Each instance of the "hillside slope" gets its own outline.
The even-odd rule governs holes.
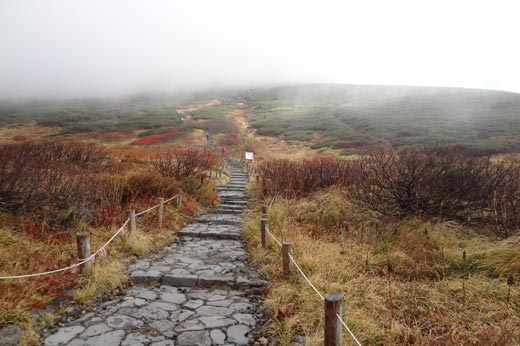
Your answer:
[[[257,89],[242,95],[249,106],[249,119],[252,127],[256,128],[258,134],[282,137],[288,139],[311,141],[315,148],[329,146],[334,148],[357,149],[381,143],[389,143],[396,146],[406,145],[415,147],[445,143],[455,143],[465,145],[481,154],[520,151],[520,94],[500,91],[448,88],[350,85],[303,85],[263,89]]]

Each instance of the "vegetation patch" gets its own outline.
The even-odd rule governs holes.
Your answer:
[[[517,275],[517,257],[496,256],[497,262],[490,261],[489,252],[496,248],[505,255],[516,247],[510,240],[495,240],[458,223],[413,217],[403,220],[382,222],[366,211],[346,200],[339,189],[327,189],[312,193],[306,198],[278,198],[268,212],[270,231],[281,241],[294,242],[294,258],[320,292],[339,291],[343,293],[343,318],[363,345],[461,345],[503,345],[519,343],[520,335],[514,326],[519,323],[518,287],[513,286],[511,291],[507,279],[510,274]],[[261,248],[259,232],[259,213],[249,215],[245,230],[254,262],[260,265],[260,270],[271,277],[266,303],[274,312],[274,320],[270,327],[283,344],[289,344],[295,335],[306,335],[307,345],[323,345],[323,303],[296,270],[289,278],[283,278],[279,247],[272,240],[268,249]],[[351,344],[350,336],[344,331],[344,344]],[[495,271],[502,271],[498,277]]]
[[[263,89],[258,89],[246,95],[242,95],[248,106],[250,125],[261,135],[273,136],[311,142],[313,148],[331,147],[338,149],[352,149],[363,150],[367,147],[389,143],[396,147],[406,146],[421,147],[443,144],[461,144],[472,149],[475,155],[488,155],[498,153],[517,152],[519,148],[520,128],[520,119],[518,115],[520,108],[520,94],[496,91],[446,88],[333,85],[304,85]],[[320,134],[319,138],[312,139],[315,134]]]

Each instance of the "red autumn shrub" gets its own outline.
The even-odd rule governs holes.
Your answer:
[[[26,141],[28,138],[26,136],[20,135],[16,135],[18,136],[14,136],[13,139],[14,141],[18,141],[18,142],[22,141]]]
[[[153,158],[151,162],[156,171],[164,176],[181,180],[190,177],[198,177],[204,174],[204,171],[208,170],[221,164],[221,158],[213,151],[207,148],[184,148],[182,149],[173,149],[158,154]]]
[[[0,211],[16,214],[23,212],[29,213],[40,218],[49,218],[49,222],[56,221],[61,211],[88,204],[95,200],[95,186],[97,186],[97,179],[94,173],[101,171],[105,168],[110,160],[100,147],[91,144],[77,143],[47,142],[23,142],[15,144],[5,144],[0,146]]]
[[[345,180],[348,167],[346,162],[327,157],[321,157],[297,162],[286,160],[275,160],[265,161],[260,164],[257,169],[263,180],[263,187],[266,193],[273,195],[280,194],[289,197],[303,196],[316,190],[334,185]]]

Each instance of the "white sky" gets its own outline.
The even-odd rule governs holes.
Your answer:
[[[112,95],[146,91],[170,91],[213,87],[244,86],[272,83],[318,82],[450,86],[499,89],[520,92],[520,2],[513,1],[419,0],[298,1],[278,0],[146,1],[110,0],[0,0],[0,97],[64,97]]]

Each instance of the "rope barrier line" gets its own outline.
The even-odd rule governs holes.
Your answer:
[[[97,255],[103,251],[104,251],[105,247],[115,239],[120,233],[124,232],[124,230],[127,225],[130,221],[129,217],[125,222],[114,235],[91,256],[95,257]]]
[[[293,257],[292,254],[288,254],[288,256],[291,261],[308,284],[315,292],[324,302],[325,298],[305,274]],[[362,346],[362,345],[339,314],[336,314],[336,316],[346,330],[354,341],[358,346]],[[268,227],[266,227],[267,234],[281,247],[283,246],[281,242],[271,233]],[[269,205],[270,208],[275,201],[275,197],[273,197]]]
[[[136,217],[144,214],[154,209],[159,207],[159,204],[158,204],[154,206],[149,208],[149,209],[143,211],[135,214]]]
[[[172,197],[164,201],[164,205],[165,204],[169,202],[178,197],[179,197],[179,193],[178,195]]]
[[[268,227],[267,226],[266,230],[269,236],[281,247],[283,246],[281,242],[271,233]]]
[[[106,242],[95,252],[88,257],[76,263],[66,267],[54,270],[43,272],[30,274],[10,276],[0,276],[0,280],[19,279],[35,277],[53,274],[66,271],[71,270],[81,265],[94,259],[98,254],[102,253],[105,249],[120,233],[124,232],[125,227],[127,226],[130,221],[129,217],[113,236]],[[160,206],[158,204],[150,208],[135,215],[137,216],[142,215]],[[165,201],[164,203],[167,203],[180,195],[177,195]]]
[[[300,273],[310,286],[323,301],[325,298],[308,278],[297,263],[291,254],[288,254],[288,255],[290,259],[296,267]]]
[[[161,205],[159,204],[156,205],[151,207],[146,210],[143,211],[135,214],[136,217],[144,214],[150,211],[159,207]],[[175,198],[176,198],[180,195],[177,195],[163,202],[164,204],[169,202]]]
[[[336,314],[337,317],[341,323],[350,335],[354,341],[355,341],[358,346],[362,346],[362,345],[347,325],[343,320],[341,316],[338,314]]]
[[[67,267],[45,272],[31,274],[21,275],[12,276],[0,277],[0,280],[15,279],[27,278],[47,275],[66,271],[71,270],[83,264],[92,260],[108,246],[120,233],[124,231],[124,229],[127,225],[131,219],[127,219],[126,221],[110,239],[104,244],[94,253],[88,257],[78,262]]]
[[[292,262],[308,284],[322,300],[326,299],[324,297],[321,293],[314,285],[310,280],[305,274],[301,268],[295,260],[291,254],[287,254]],[[347,331],[358,346],[362,346],[362,345],[347,325],[339,314],[335,314],[343,326]],[[267,232],[270,237],[281,247],[282,247],[282,243],[270,232],[268,228],[267,227]]]
[[[325,300],[324,296],[323,296],[310,280],[305,274],[303,271],[294,259],[292,255],[288,254],[289,257],[292,262],[298,270],[305,280],[315,292],[322,300]],[[338,319],[347,331],[358,346],[362,346],[362,345],[347,325],[339,314],[336,314],[336,315]]]

